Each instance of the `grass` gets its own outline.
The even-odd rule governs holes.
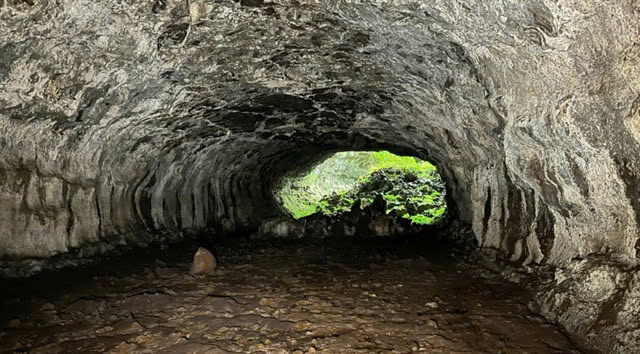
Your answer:
[[[399,156],[387,151],[377,151],[371,153],[376,162],[370,166],[367,174],[370,175],[374,172],[381,169],[398,169],[415,173],[418,177],[425,178],[430,178],[438,172],[436,168],[432,163],[408,156]]]

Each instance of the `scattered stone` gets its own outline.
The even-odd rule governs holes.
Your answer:
[[[20,304],[38,302],[33,307],[13,306],[19,311],[6,316],[23,321],[11,323],[18,329],[0,330],[0,354],[24,347],[30,352],[85,352],[97,343],[104,343],[112,353],[148,352],[152,353],[281,352],[317,353],[387,352],[392,349],[405,353],[412,350],[437,352],[435,346],[442,346],[450,352],[500,352],[508,343],[511,352],[549,353],[550,343],[558,352],[571,353],[572,344],[552,327],[545,327],[525,317],[536,312],[520,305],[531,296],[518,285],[477,277],[478,269],[468,266],[430,264],[433,277],[425,277],[420,252],[412,255],[390,250],[386,239],[365,239],[363,243],[313,244],[277,241],[271,246],[250,244],[249,252],[256,257],[248,263],[239,243],[228,249],[221,243],[217,245],[225,256],[225,272],[216,273],[216,282],[208,282],[184,272],[168,274],[161,279],[146,279],[143,275],[153,269],[124,265],[114,272],[113,264],[105,264],[105,272],[93,272],[86,275],[89,286],[57,289],[34,298],[24,297]],[[386,266],[372,272],[366,267],[379,252],[353,254],[366,244],[369,248],[379,242],[375,247],[388,253]],[[637,316],[637,297],[628,297],[619,315]],[[476,309],[476,301],[482,301],[488,310],[464,314],[456,310],[472,305]],[[193,255],[193,247],[184,247],[174,256],[163,254],[170,259],[183,259]],[[47,316],[54,307],[66,317],[61,321]],[[326,260],[330,255],[332,271],[318,261],[318,255]],[[25,280],[26,289],[40,285],[39,279]],[[70,274],[80,285],[84,280],[81,274]],[[434,309],[424,308],[428,300],[439,306]],[[65,290],[65,296],[58,297],[55,290]]]
[[[190,271],[193,274],[207,274],[215,271],[217,267],[217,263],[215,258],[213,254],[208,250],[204,248],[200,247],[195,254],[193,258],[193,262]]]
[[[369,225],[369,230],[374,233],[374,235],[379,237],[384,236],[389,236],[393,235],[394,231],[393,229],[395,218],[388,215],[382,215],[374,217],[370,222]]]
[[[145,329],[140,323],[136,321],[128,319],[124,319],[117,322],[113,324],[113,331],[119,334],[130,334],[139,332]]]
[[[430,309],[435,309],[439,308],[439,304],[437,302],[431,301],[433,302],[429,302],[425,304],[426,307]]]
[[[113,331],[114,328],[110,326],[107,326],[100,328],[96,330],[96,334],[100,335]]]
[[[181,343],[170,347],[156,353],[167,354],[217,354],[228,353],[228,352],[211,345],[202,344],[198,343],[189,342],[187,343]]]
[[[535,314],[531,314],[533,315],[527,315],[526,318],[531,321],[534,322],[541,324],[543,324],[547,323],[547,320],[543,317],[539,315]]]
[[[8,322],[8,327],[11,328],[16,328],[20,327],[21,323],[22,322],[18,319],[13,319]]]
[[[427,322],[427,324],[430,328],[431,327],[435,329],[436,329],[440,328],[438,327],[438,323],[437,321],[433,319],[429,319]]]
[[[262,237],[266,236],[282,238],[302,238],[305,233],[305,222],[296,220],[288,217],[279,217],[265,220],[261,225],[259,230],[259,234],[253,237]]]
[[[189,14],[192,25],[193,24],[197,23],[203,16],[213,10],[213,5],[201,1],[195,0],[188,0],[189,8]]]
[[[46,303],[42,305],[41,309],[44,311],[54,311],[56,310],[56,306],[54,304],[50,303]]]

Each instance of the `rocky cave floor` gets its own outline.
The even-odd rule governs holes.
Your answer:
[[[214,248],[220,266],[214,274],[193,276],[189,272],[192,255],[200,244],[191,242],[157,249],[149,248],[130,255],[108,258],[95,265],[44,273],[26,280],[1,280],[0,353],[225,353],[229,352],[306,353],[320,352],[337,353],[411,352],[448,353],[462,352],[483,353],[577,353],[581,352],[557,327],[529,310],[531,295],[528,291],[480,267],[451,260],[437,247],[407,239],[346,239],[338,240],[254,241],[220,241]]]

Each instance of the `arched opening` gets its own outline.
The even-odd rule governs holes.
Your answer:
[[[432,164],[415,157],[397,155],[385,150],[377,151],[345,151],[329,153],[305,169],[293,170],[282,176],[274,194],[279,205],[289,216],[307,223],[305,232],[317,235],[378,236],[388,236],[413,233],[419,233],[426,226],[442,223],[447,215],[446,186],[436,167]]]
[[[373,203],[376,199],[381,199],[385,202],[384,213],[410,220],[413,224],[430,225],[443,221],[446,210],[446,187],[436,167],[431,163],[409,156],[400,156],[384,151],[356,151],[332,153],[305,174],[296,173],[284,176],[281,188],[276,192],[277,200],[290,215],[298,219],[318,213],[331,216],[349,212],[354,206],[365,208]]]

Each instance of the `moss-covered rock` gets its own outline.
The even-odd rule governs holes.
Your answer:
[[[364,152],[342,152],[333,154],[312,168],[308,173],[301,176],[285,176],[283,186],[278,193],[278,197],[286,210],[295,218],[300,218],[319,212],[329,215],[349,211],[356,200],[361,200],[364,208],[374,199],[377,192],[381,193],[391,208],[387,211],[391,214],[407,218],[418,224],[430,224],[439,220],[446,210],[444,199],[444,184],[435,167],[431,163],[407,156],[400,156],[386,151]]]
[[[322,199],[319,204],[321,212],[327,215],[334,215],[350,211],[356,201],[360,201],[360,207],[364,208],[371,204],[377,197],[384,201],[384,209],[386,214],[411,220],[413,224],[427,225],[436,223],[444,218],[446,212],[445,187],[443,180],[435,171],[430,174],[419,174],[414,171],[401,169],[381,169],[360,181],[353,190],[345,192],[334,193]]]

